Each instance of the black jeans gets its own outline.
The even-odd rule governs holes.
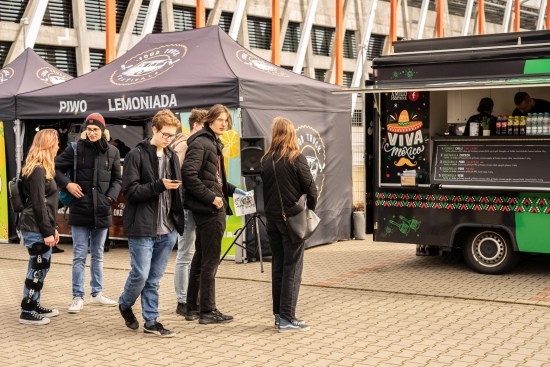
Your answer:
[[[190,276],[187,297],[187,305],[190,310],[196,310],[199,305],[197,301],[200,299],[200,312],[208,312],[216,309],[215,292],[215,278],[218,268],[221,250],[221,243],[226,225],[226,215],[224,211],[214,214],[193,214],[196,225],[196,230],[195,253],[191,263]]]
[[[299,243],[292,243],[290,239],[284,222],[273,221],[267,220],[266,228],[272,253],[272,285],[273,313],[278,314],[283,318],[290,321],[296,318],[295,312],[302,278],[303,262],[305,242]]]

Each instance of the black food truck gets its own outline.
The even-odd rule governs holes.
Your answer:
[[[550,113],[531,114],[524,118],[511,116],[515,108],[514,97],[519,91],[528,93],[531,98],[550,101],[550,31],[534,31],[516,33],[423,40],[400,41],[394,44],[395,53],[375,59],[373,85],[364,88],[343,90],[334,93],[365,92],[367,124],[372,120],[372,135],[367,135],[367,172],[367,194],[367,229],[371,223],[374,241],[417,244],[417,254],[435,254],[461,250],[469,266],[479,273],[499,274],[509,271],[517,262],[521,252],[550,253],[550,133]],[[482,98],[489,98],[494,102],[492,135],[480,133],[487,121],[474,121],[479,133],[473,127],[467,137],[462,135],[462,129],[470,116],[478,113],[476,109]]]

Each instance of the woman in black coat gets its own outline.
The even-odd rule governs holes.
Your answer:
[[[21,217],[21,223],[20,227],[25,245],[30,255],[29,259],[19,322],[23,324],[34,325],[44,325],[50,322],[49,317],[57,316],[59,312],[55,309],[48,309],[42,306],[40,302],[41,289],[50,266],[51,248],[59,242],[59,236],[56,228],[55,217],[57,212],[58,200],[57,188],[55,180],[54,158],[57,151],[59,142],[57,132],[52,129],[45,129],[39,131],[35,136],[22,171],[23,193],[27,199]]]
[[[314,210],[316,205],[317,195],[317,189],[305,156],[300,153],[295,129],[291,121],[282,117],[277,117],[273,120],[271,145],[262,159],[262,174],[264,203],[267,222],[266,228],[272,253],[272,286],[273,310],[275,317],[275,325],[280,332],[309,330],[309,326],[296,318],[295,312],[301,281],[305,243],[292,243],[290,238],[282,214],[281,199],[286,213],[294,205],[303,194],[307,194],[307,205],[309,209]],[[280,196],[277,187],[278,183],[280,190]]]

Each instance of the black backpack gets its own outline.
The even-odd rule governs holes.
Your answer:
[[[14,177],[8,184],[8,195],[9,201],[14,212],[19,213],[23,212],[24,207],[27,200],[23,192],[23,180],[19,177]]]

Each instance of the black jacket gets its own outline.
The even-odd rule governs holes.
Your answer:
[[[80,185],[84,196],[80,198],[75,198],[70,208],[68,225],[102,228],[112,226],[112,218],[111,201],[108,197],[116,201],[121,189],[121,172],[119,151],[111,146],[105,153],[101,153],[94,149],[89,140],[83,139],[77,142],[77,162],[76,183]],[[74,180],[74,172],[70,178],[66,176],[66,172],[74,168],[74,150],[70,143],[63,152],[55,158],[56,180],[59,187],[63,189]]]
[[[217,213],[219,210],[212,204],[216,196],[224,197],[224,207],[227,215],[233,214],[229,205],[228,197],[233,195],[235,186],[227,182],[224,164],[224,159],[222,151],[223,145],[210,128],[206,127],[191,136],[187,142],[188,146],[182,168],[182,174],[185,191],[185,208],[197,213],[204,214],[208,214]],[[222,183],[221,187],[217,180],[218,162],[222,175]]]
[[[126,155],[124,164],[123,181],[123,187],[126,204],[123,215],[124,234],[128,236],[147,237],[157,237],[157,222],[160,194],[166,190],[162,179],[158,173],[158,161],[156,153],[157,147],[150,143],[150,138],[142,141]],[[176,190],[171,190],[170,210],[168,215],[172,218],[178,232],[183,235],[184,221],[182,199],[182,185]],[[164,153],[168,159],[166,167],[166,178],[181,180],[181,174],[179,161],[177,155],[170,147],[164,148]]]
[[[23,177],[23,192],[27,200],[21,218],[21,231],[28,231],[41,233],[44,238],[55,234],[56,222],[55,220],[58,207],[58,195],[56,183],[54,179],[47,180],[45,176],[45,169],[41,166],[37,166],[29,177]]]
[[[268,220],[283,221],[282,213],[279,196],[276,183],[277,178],[281,194],[283,205],[286,213],[294,205],[303,194],[307,194],[307,205],[309,209],[315,210],[317,199],[317,187],[312,175],[304,154],[300,154],[292,165],[286,157],[276,162],[279,156],[276,152],[275,157],[275,171],[272,163],[273,159],[271,155],[265,157],[262,163],[262,171],[261,176],[263,183],[263,187],[264,207],[265,215]]]

